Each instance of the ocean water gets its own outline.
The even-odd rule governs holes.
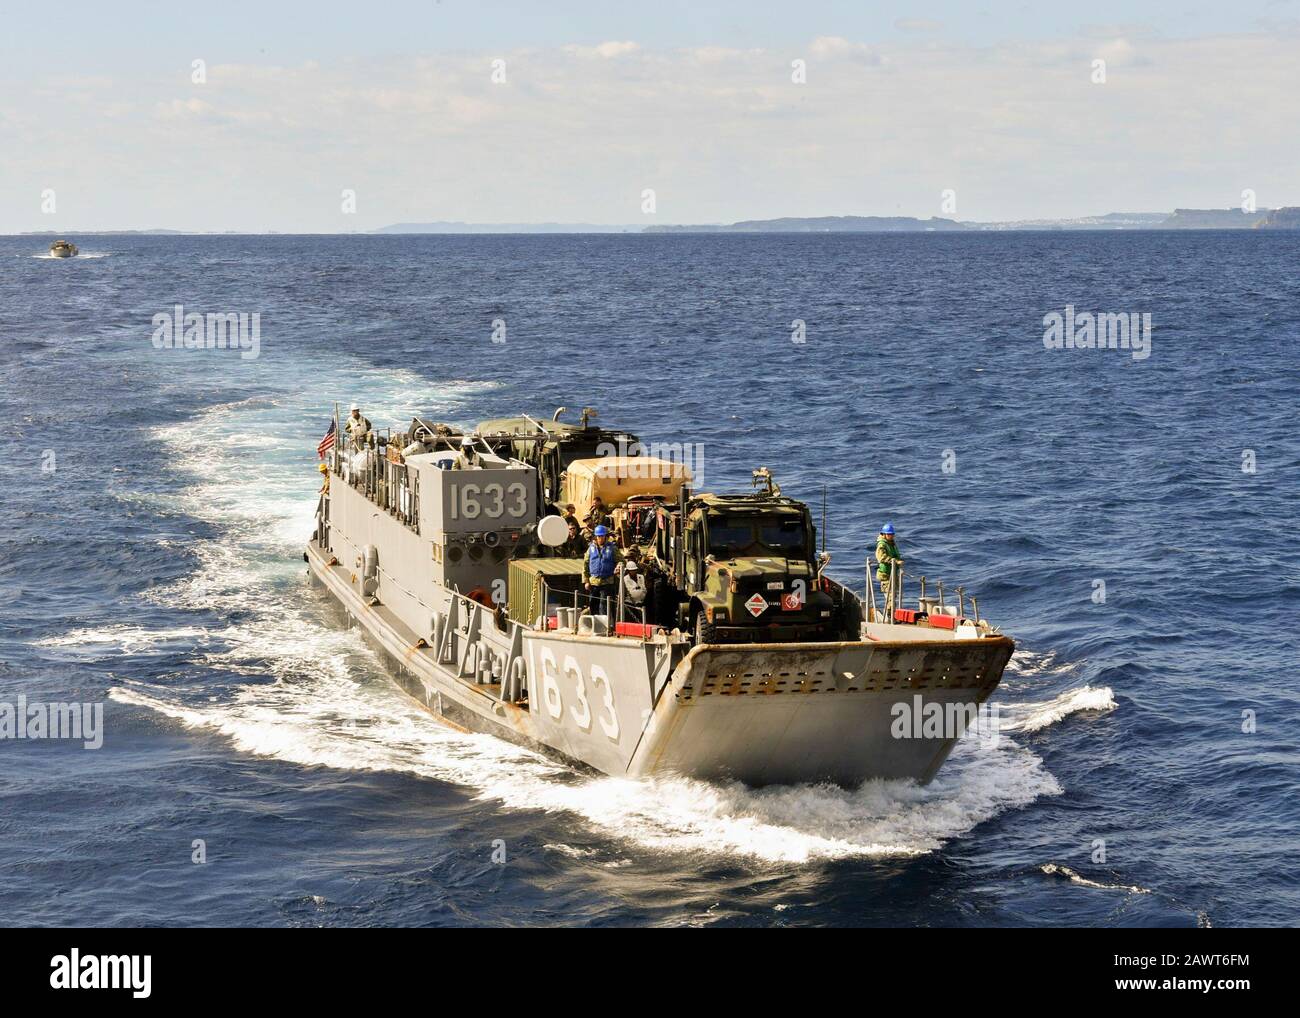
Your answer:
[[[1300,919],[1298,880],[1300,500],[1300,234],[1012,233],[963,236],[87,237],[77,260],[44,259],[41,239],[0,237],[0,470],[0,701],[102,703],[103,748],[56,740],[0,740],[0,920],[7,924],[432,925],[1295,925]],[[745,487],[752,466],[771,465],[786,492],[827,506],[833,574],[860,585],[865,553],[884,519],[896,524],[909,569],[979,593],[981,612],[1020,640],[996,699],[1010,725],[999,742],[964,741],[931,786],[872,782],[857,790],[594,778],[489,737],[444,729],[397,691],[356,631],[347,631],[301,562],[319,484],[314,450],[336,402],[355,398],[379,427],[422,414],[466,424],[491,416],[589,406],[648,441],[701,443],[709,488]],[[260,355],[154,349],[151,318],[179,303],[188,310],[260,313]],[[1065,309],[1152,314],[1152,352],[1044,349],[1043,315]]]

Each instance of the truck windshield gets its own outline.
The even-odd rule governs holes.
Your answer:
[[[772,554],[781,557],[801,556],[806,546],[803,521],[798,518],[785,519],[717,516],[708,518],[708,551],[717,558],[726,559],[752,555]]]
[[[767,548],[788,557],[794,554],[802,554],[805,547],[803,520],[797,519],[763,522],[760,526],[760,541]]]

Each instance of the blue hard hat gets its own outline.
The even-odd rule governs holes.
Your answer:
[[[606,526],[602,525],[599,525],[594,528],[594,536],[608,536],[608,530]]]
[[[894,527],[892,523],[886,522],[882,528],[881,533],[888,535],[893,535],[895,532]]]

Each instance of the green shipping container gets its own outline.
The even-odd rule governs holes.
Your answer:
[[[566,594],[571,604],[573,593],[581,588],[583,563],[581,558],[516,558],[510,562],[508,584],[508,613],[511,620],[530,627],[542,612],[543,587],[548,591],[550,603],[565,603],[562,599]]]

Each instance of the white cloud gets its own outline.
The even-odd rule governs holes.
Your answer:
[[[873,63],[878,63],[880,58],[873,48],[863,43],[850,41],[841,37],[823,36],[814,39],[808,47],[809,51],[813,56],[821,58],[845,58]]]
[[[567,52],[586,57],[596,57],[604,59],[610,59],[636,52],[641,48],[637,43],[630,41],[604,41],[593,47],[570,46],[565,48]]]
[[[214,110],[211,105],[198,98],[174,99],[168,102],[161,102],[155,105],[156,115],[162,119],[171,120],[185,119],[210,116]]]
[[[1130,66],[1145,62],[1144,58],[1136,47],[1125,38],[1115,38],[1105,42],[1094,50],[1095,55],[1107,61],[1108,66]]]
[[[921,33],[930,33],[940,31],[943,27],[940,21],[924,18],[897,18],[894,23],[894,27],[904,32]]]

